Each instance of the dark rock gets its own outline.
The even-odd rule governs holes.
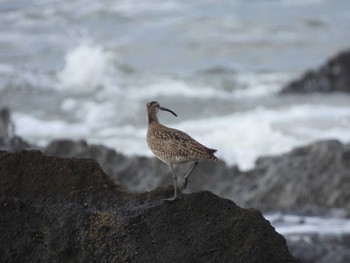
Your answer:
[[[44,150],[45,155],[64,157],[91,158],[96,159],[105,172],[111,177],[119,182],[129,190],[136,191],[144,191],[153,189],[160,185],[159,182],[161,180],[163,173],[167,173],[167,167],[162,165],[154,158],[150,158],[133,156],[127,157],[121,153],[118,153],[114,150],[102,145],[89,145],[84,141],[60,140],[55,140],[48,145]],[[156,173],[157,170],[160,173]]]
[[[84,141],[58,140],[52,142],[44,149],[44,153],[51,156],[87,158],[95,158],[106,173],[119,182],[129,190],[133,191],[142,192],[146,190],[151,190],[159,186],[169,185],[173,183],[169,167],[157,159],[137,156],[126,156],[102,145],[89,145]],[[219,163],[201,162],[191,176],[187,192],[203,190],[210,190],[221,194],[230,190],[232,186],[226,183],[235,175],[239,173],[238,167],[227,167],[224,162]],[[175,169],[181,180],[181,175],[185,174],[192,164],[185,164],[187,165],[176,166]]]
[[[241,204],[272,208],[298,208],[303,207],[334,208],[339,208],[350,209],[350,172],[349,168],[350,162],[349,157],[350,145],[341,143],[335,140],[317,142],[307,146],[297,148],[286,154],[279,156],[261,158],[257,160],[256,166],[253,170],[240,174],[236,180],[240,180],[239,184],[243,189],[244,195],[236,188],[232,190],[232,198]]]
[[[350,92],[350,50],[347,50],[330,59],[327,63],[320,68],[316,70],[306,72],[301,78],[288,84],[287,86],[283,88],[282,93],[300,93],[323,92],[332,92],[336,91],[345,92]]]
[[[221,196],[234,200],[239,204],[245,206],[254,206],[263,209],[301,209],[350,208],[350,192],[346,189],[350,189],[350,145],[344,145],[334,140],[316,142],[307,146],[297,148],[286,154],[258,159],[255,168],[249,171],[242,172],[235,166],[229,167],[222,163],[201,162],[190,178],[190,182],[186,192],[193,192],[203,190],[209,190]],[[47,155],[85,158],[88,157],[96,159],[106,173],[119,182],[129,190],[139,192],[153,189],[157,187],[172,184],[172,177],[168,167],[155,158],[137,157],[127,157],[101,145],[89,145],[83,141],[72,141],[62,140],[53,142],[44,150]],[[177,167],[177,172],[180,178],[184,174],[191,164]]]
[[[294,255],[301,259],[304,262],[315,262],[320,263],[337,262],[341,263],[350,262],[350,235],[336,236],[331,236],[314,235],[288,241],[289,246]]]
[[[39,151],[23,151],[16,153],[7,153],[0,155],[0,193],[12,197],[20,198],[23,201],[30,203],[34,200],[36,205],[39,201],[48,204],[64,201],[68,201],[81,204],[89,203],[93,204],[97,199],[99,203],[102,201],[108,202],[108,198],[117,198],[116,193],[123,192],[122,188],[115,184],[102,170],[95,160],[91,159],[85,159],[49,157],[45,156]],[[118,191],[114,190],[118,187]]]
[[[0,138],[5,139],[9,139],[11,136],[11,127],[13,127],[10,116],[10,112],[8,108],[5,107],[0,109]]]
[[[93,159],[47,157],[36,151],[23,151],[18,153],[5,153],[0,156],[0,229],[1,233],[0,246],[0,262],[7,262],[270,262],[301,262],[289,254],[285,239],[275,231],[257,209],[241,209],[231,201],[219,197],[209,192],[200,192],[195,194],[183,195],[175,202],[165,202],[163,198],[172,196],[172,187],[164,189],[158,188],[148,193],[136,194],[128,193],[110,179]]]

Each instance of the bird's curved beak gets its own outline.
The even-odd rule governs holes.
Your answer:
[[[159,107],[160,110],[167,111],[171,113],[175,116],[177,117],[177,113],[176,115],[172,110],[162,107]]]

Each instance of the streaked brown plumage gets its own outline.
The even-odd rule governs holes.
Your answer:
[[[188,179],[191,173],[198,164],[199,160],[207,160],[215,162],[219,160],[214,154],[217,150],[209,148],[201,144],[185,133],[179,130],[170,128],[160,124],[157,117],[157,113],[161,110],[170,112],[174,115],[177,116],[174,112],[166,108],[160,106],[158,102],[152,101],[147,104],[148,129],[147,134],[147,142],[149,147],[154,154],[158,158],[169,166],[172,172],[174,180],[174,196],[171,200],[175,200],[177,197],[177,178],[172,165],[179,163],[194,162],[194,164],[187,174],[184,176],[184,180],[180,189],[185,189],[187,185]]]

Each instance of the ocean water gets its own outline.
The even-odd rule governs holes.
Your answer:
[[[287,237],[290,237],[295,239],[300,238],[305,238],[305,236],[315,235],[332,236],[341,236],[346,234],[349,235],[350,233],[350,220],[347,218],[340,215],[342,214],[334,215],[330,215],[321,217],[319,216],[309,216],[293,215],[289,214],[285,215],[276,213],[274,214],[269,214],[265,215],[268,220],[273,224],[276,229],[276,231]],[[342,213],[341,211],[338,212]]]
[[[350,0],[308,0],[250,1],[240,0],[208,1],[188,0],[102,1],[82,0],[1,0],[0,5],[0,106],[7,106],[11,110],[17,134],[33,143],[43,145],[57,138],[85,139],[91,143],[100,143],[129,155],[151,155],[145,141],[146,127],[145,104],[155,99],[178,114],[177,118],[165,112],[158,114],[162,123],[185,131],[202,143],[218,150],[217,156],[231,165],[236,164],[243,170],[252,168],[257,157],[286,152],[295,147],[321,139],[334,138],[344,142],[350,142],[350,96],[345,94],[278,95],[279,89],[308,69],[317,67],[338,52],[350,46]],[[303,233],[325,229],[324,224],[339,226],[334,232],[350,229],[348,221],[330,221],[326,218],[304,218],[302,225],[297,216],[270,215],[270,219],[279,231],[285,235]]]
[[[325,138],[335,138],[345,142],[350,140],[350,97],[345,94],[288,96],[278,96],[278,91],[289,81],[296,78],[307,69],[319,66],[330,56],[349,46],[350,4],[347,0],[271,1],[221,1],[219,5],[213,1],[162,1],[158,0],[136,1],[49,1],[45,0],[15,1],[0,1],[0,105],[9,107],[12,111],[17,133],[32,142],[42,145],[55,138],[85,138],[89,142],[103,144],[129,155],[151,155],[145,142],[146,125],[145,105],[148,101],[156,100],[177,113],[178,119],[164,112],[158,117],[166,125],[184,130],[202,143],[218,150],[218,156],[230,165],[237,164],[242,169],[250,169],[258,156],[283,153],[299,145]]]

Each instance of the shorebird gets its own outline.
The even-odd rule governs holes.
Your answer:
[[[180,191],[186,188],[190,174],[191,174],[198,164],[199,160],[208,160],[216,163],[218,159],[214,154],[217,150],[209,148],[201,144],[184,132],[179,130],[167,127],[158,122],[157,114],[160,110],[169,112],[178,117],[172,110],[160,106],[158,102],[153,101],[146,104],[148,122],[147,139],[148,146],[156,157],[165,163],[170,167],[173,176],[174,184],[174,197],[166,200],[172,201],[177,199],[177,176],[174,170],[174,164],[192,162],[194,162],[193,165],[183,178],[183,182],[180,188]]]

